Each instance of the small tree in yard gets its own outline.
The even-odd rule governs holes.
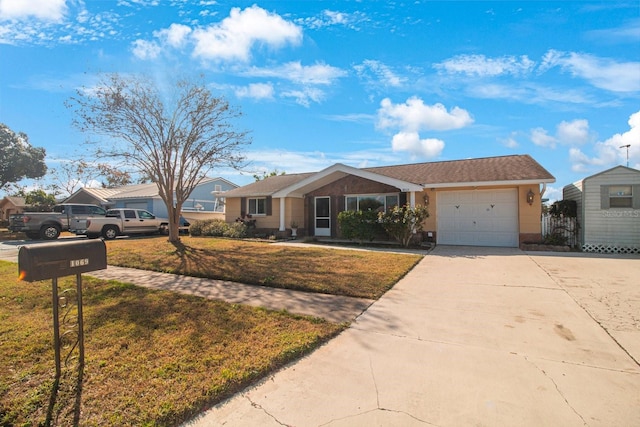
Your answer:
[[[107,136],[107,140],[100,143],[93,140],[95,157],[117,159],[158,184],[159,195],[166,205],[169,216],[169,242],[179,242],[179,219],[183,204],[195,188],[213,168],[222,166],[239,167],[244,158],[239,151],[241,145],[250,143],[245,132],[235,131],[230,122],[242,114],[230,106],[225,99],[213,95],[204,84],[181,79],[175,83],[172,93],[166,93],[154,85],[151,79],[143,77],[122,77],[117,74],[103,75],[100,85],[90,90],[79,90],[76,96],[67,100],[67,106],[74,109],[76,114],[74,125],[82,131]]]
[[[410,245],[413,235],[423,231],[423,221],[430,216],[425,206],[418,205],[413,208],[405,205],[401,207],[395,206],[386,212],[380,212],[378,217],[385,231],[397,240],[404,248]]]

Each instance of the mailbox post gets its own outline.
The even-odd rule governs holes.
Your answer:
[[[59,311],[58,278],[76,274],[76,286],[78,338],[77,343],[79,354],[79,363],[81,370],[84,365],[84,338],[82,304],[82,284],[81,273],[93,271],[107,268],[106,259],[106,246],[102,240],[74,240],[47,243],[26,245],[20,248],[18,256],[20,279],[31,282],[52,279],[53,324],[56,371],[56,379],[61,376],[61,341]]]

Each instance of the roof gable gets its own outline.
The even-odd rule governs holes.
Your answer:
[[[595,178],[617,171],[629,172],[634,173],[640,175],[640,170],[635,169],[628,167],[620,165],[614,167],[587,177],[582,180],[583,181],[591,180],[591,179]]]

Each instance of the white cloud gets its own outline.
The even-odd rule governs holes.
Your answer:
[[[284,64],[276,67],[268,68],[252,68],[245,72],[244,75],[254,77],[275,77],[288,80],[301,84],[329,85],[335,80],[346,75],[344,70],[325,64],[319,63],[308,66],[304,66],[298,61]]]
[[[325,27],[340,25],[356,30],[357,30],[356,24],[367,19],[362,12],[348,13],[329,10],[325,10],[318,16],[297,19],[296,22],[311,29],[319,29]]]
[[[400,132],[393,136],[392,143],[392,148],[394,152],[407,152],[411,154],[413,158],[421,157],[426,158],[435,158],[439,156],[444,149],[445,143],[441,140],[433,138],[421,139],[417,132]]]
[[[582,145],[590,141],[592,137],[587,119],[577,119],[572,121],[563,121],[556,126],[556,135],[549,135],[547,130],[540,127],[532,129],[530,135],[531,141],[536,145],[544,147],[555,148],[558,144],[567,145]]]
[[[256,83],[254,84],[250,84],[246,87],[237,88],[235,92],[238,97],[244,98],[263,99],[272,99],[274,96],[274,89],[272,84],[266,83]]]
[[[194,56],[205,59],[220,60],[229,60],[248,61],[253,47],[259,43],[274,48],[278,48],[287,44],[298,45],[302,39],[302,30],[297,25],[285,20],[280,16],[274,13],[270,13],[255,5],[242,10],[233,7],[229,16],[219,23],[205,28],[198,28],[192,33],[195,43]]]
[[[588,170],[592,167],[596,166],[600,168],[608,167],[612,167],[617,164],[626,165],[627,159],[627,146],[628,144],[629,166],[633,168],[640,169],[640,110],[630,116],[628,122],[630,129],[623,133],[618,133],[602,142],[597,142],[593,147],[594,155],[590,157],[579,149],[575,148],[570,151],[570,158],[573,170],[582,172]]]
[[[588,120],[580,119],[571,121],[572,122],[562,121],[557,127],[557,138],[559,142],[565,144],[580,145],[588,142],[590,137]]]
[[[136,58],[143,60],[150,60],[155,59],[158,57],[162,50],[158,43],[153,41],[139,40],[133,41],[132,52]]]
[[[361,64],[353,66],[359,76],[371,85],[389,87],[400,87],[406,80],[406,79],[394,73],[392,69],[380,61],[374,60],[364,60]]]
[[[515,148],[519,147],[520,144],[518,142],[516,138],[517,137],[517,133],[516,132],[512,132],[506,139],[499,139],[499,143],[500,142],[508,148]]]
[[[531,60],[525,55],[519,57],[511,56],[506,56],[495,58],[488,58],[483,55],[459,55],[443,62],[434,65],[434,68],[450,73],[457,73],[480,77],[506,75],[520,75],[530,73],[535,65],[535,62]]]
[[[174,48],[180,48],[185,44],[187,40],[187,36],[192,32],[191,28],[185,25],[179,24],[171,24],[169,28],[161,30],[154,32],[154,36],[160,39],[165,41],[168,45]]]
[[[542,128],[538,127],[539,128],[532,129],[530,137],[532,142],[536,145],[540,146],[545,147],[555,148],[557,143],[558,142],[556,138],[548,134],[546,130]]]
[[[413,97],[409,98],[404,104],[395,104],[388,98],[382,99],[378,113],[378,127],[383,129],[386,128],[398,128],[404,131],[413,132],[417,132],[421,130],[435,130],[442,131],[462,128],[472,124],[473,120],[467,111],[456,106],[449,111],[447,111],[445,106],[439,103],[432,105],[425,105],[421,98]]]
[[[635,92],[640,91],[640,62],[617,62],[611,59],[605,58],[600,58],[592,55],[569,52],[569,53],[551,50],[545,54],[539,71],[542,72],[552,67],[559,66],[562,70],[570,72],[575,77],[579,77],[588,81],[593,85],[599,88],[615,92]]]
[[[282,94],[283,97],[288,98],[293,98],[295,102],[305,107],[309,107],[312,102],[319,103],[324,99],[324,93],[322,90],[312,87],[306,87],[301,89],[285,91]]]
[[[0,18],[5,19],[13,19],[20,20],[32,17],[40,20],[58,22],[62,21],[67,11],[66,0],[0,0]]]

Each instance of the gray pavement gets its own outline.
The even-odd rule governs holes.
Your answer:
[[[355,319],[348,329],[316,351],[186,423],[185,427],[214,426],[410,426],[426,425],[447,426],[475,425],[494,426],[640,426],[640,256],[523,252],[516,249],[455,247],[439,246],[423,259],[419,265],[378,301],[343,300],[343,313],[332,317],[337,300],[321,296],[168,275],[112,267],[92,275],[215,298],[238,298],[234,302],[255,304],[295,312],[324,316],[336,321]],[[0,258],[12,260],[11,250],[0,244]]]

